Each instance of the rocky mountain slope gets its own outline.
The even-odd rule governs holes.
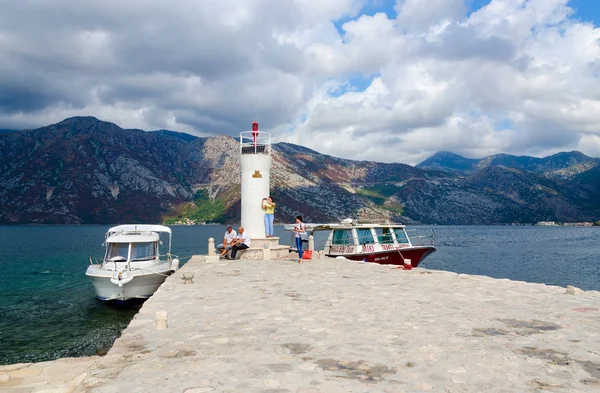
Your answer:
[[[222,135],[210,138],[198,138],[187,134],[164,130],[149,132],[138,130],[124,130],[113,124],[90,117],[75,117],[47,127],[0,134],[0,224],[61,224],[151,222],[171,222],[187,219],[197,222],[239,222],[240,202],[239,145],[236,139]],[[347,217],[369,220],[391,220],[409,223],[466,224],[528,223],[542,220],[571,221],[597,220],[599,216],[600,170],[593,164],[595,160],[578,153],[564,153],[543,159],[501,155],[473,161],[450,153],[439,153],[415,167],[404,165],[349,160],[325,155],[297,145],[281,143],[274,145],[271,191],[278,205],[276,220],[290,223],[296,214],[303,214],[308,221],[337,221]]]
[[[462,175],[470,174],[488,167],[500,166],[533,172],[551,178],[568,178],[598,166],[599,159],[589,157],[578,151],[566,152],[558,153],[548,157],[540,158],[525,156],[516,156],[504,154],[499,154],[490,156],[480,159],[468,159],[451,152],[442,151],[437,153],[415,166],[418,168],[425,169],[435,169],[447,171],[457,174]]]

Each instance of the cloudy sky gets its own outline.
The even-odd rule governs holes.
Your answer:
[[[202,136],[221,134],[237,135],[255,120],[277,140],[300,144],[327,154],[355,159],[416,164],[439,150],[448,150],[473,158],[499,153],[541,156],[574,149],[600,158],[600,3],[596,0],[163,0],[0,0],[0,128],[36,128],[78,115],[91,115],[127,128],[170,129]]]

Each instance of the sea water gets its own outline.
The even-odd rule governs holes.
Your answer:
[[[110,347],[138,310],[140,305],[127,308],[110,306],[96,299],[93,286],[85,274],[89,262],[88,257],[102,258],[104,235],[109,226],[3,226],[0,230],[0,364],[41,361],[71,356],[85,356],[103,352]],[[428,257],[420,267],[564,286],[571,285],[588,290],[600,290],[600,227],[435,226],[431,227],[414,227],[423,232],[435,231],[437,252]],[[213,236],[216,244],[220,243],[225,230],[225,226],[173,226],[173,251],[185,263],[191,255],[207,253],[208,238]],[[280,244],[290,245],[291,235],[280,226],[275,226],[275,235],[280,237]],[[315,245],[322,244],[325,238],[323,233],[315,236]],[[310,264],[306,264],[301,268],[310,268]]]

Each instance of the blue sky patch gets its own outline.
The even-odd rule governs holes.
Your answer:
[[[336,90],[328,92],[331,97],[338,97],[349,92],[361,92],[368,88],[372,82],[373,79],[379,76],[379,74],[365,75],[358,73],[354,73],[347,76],[347,82],[336,89]]]
[[[361,15],[366,15],[371,16],[377,13],[383,12],[387,15],[388,19],[395,19],[397,15],[396,11],[394,10],[395,0],[369,0],[359,13],[359,15],[355,17],[344,17],[334,21],[334,25],[342,38],[344,36],[344,32],[342,28],[343,24],[351,20],[355,20]]]
[[[575,12],[572,17],[582,21],[594,22],[596,25],[600,24],[600,0],[570,0],[568,4]],[[389,19],[395,19],[397,14],[394,8],[396,0],[369,0],[360,12],[358,16],[363,15],[367,15],[371,16],[377,13],[382,12],[386,14]],[[466,0],[469,7],[469,13],[475,12],[489,4],[491,0]],[[342,28],[343,24],[358,17],[347,16],[334,21],[334,25],[341,36],[345,36]]]
[[[600,24],[600,1],[596,0],[572,0],[567,4],[575,10],[574,18],[584,21],[593,22],[597,25]]]

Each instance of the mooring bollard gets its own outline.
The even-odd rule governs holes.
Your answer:
[[[264,243],[263,252],[263,260],[270,260],[271,258],[271,251],[268,243]]]
[[[568,285],[566,288],[565,293],[571,295],[576,295],[581,293],[584,291],[579,288],[572,286]]]
[[[314,239],[313,235],[310,235],[308,239],[309,239],[308,244],[308,249],[310,250],[314,250]]]
[[[162,311],[156,311],[156,330],[162,330],[167,328],[168,327],[167,320],[167,311],[160,310]]]
[[[194,273],[192,272],[183,272],[182,275],[182,279],[184,280],[184,284],[193,284]]]
[[[208,239],[208,256],[216,256],[215,246],[214,241],[214,237],[213,239],[212,237]]]

